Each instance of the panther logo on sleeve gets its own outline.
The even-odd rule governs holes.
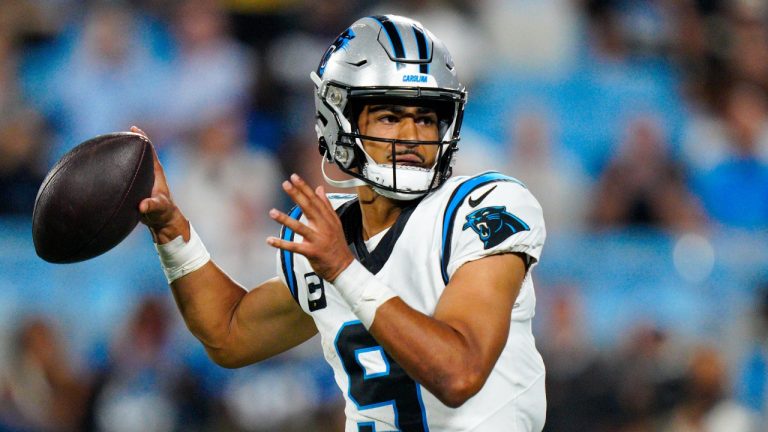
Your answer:
[[[466,216],[466,223],[462,226],[462,231],[470,228],[477,233],[480,239],[484,244],[484,249],[488,249],[499,244],[512,235],[518,232],[530,230],[530,227],[520,219],[507,211],[505,206],[490,206],[476,210]]]

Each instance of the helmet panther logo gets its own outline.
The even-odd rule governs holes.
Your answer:
[[[470,228],[477,233],[484,245],[484,249],[488,249],[499,244],[512,235],[518,232],[531,230],[529,226],[516,216],[506,211],[506,207],[502,206],[490,206],[476,210],[466,216],[466,223],[462,226],[462,231]]]
[[[335,41],[331,44],[324,54],[319,66],[318,65],[317,74],[322,77],[328,62],[330,58],[335,52],[340,50],[345,49],[349,42],[356,37],[354,31],[350,28],[348,28],[337,37]]]

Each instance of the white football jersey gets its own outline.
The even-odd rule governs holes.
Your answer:
[[[314,319],[321,336],[324,355],[334,371],[335,379],[345,398],[346,432],[420,431],[539,431],[543,427],[546,407],[544,391],[544,364],[535,346],[531,326],[535,305],[535,293],[529,270],[513,308],[507,343],[484,387],[461,407],[454,409],[443,404],[427,390],[410,378],[367,331],[332,284],[316,275],[305,257],[286,251],[278,251],[278,270],[297,303]],[[341,219],[350,248],[358,260],[414,309],[431,316],[451,276],[464,263],[497,253],[516,252],[526,254],[532,267],[538,260],[546,236],[541,207],[529,191],[519,181],[495,172],[489,172],[473,177],[455,177],[404,211],[371,252],[363,242],[360,207],[355,195],[329,195]],[[301,242],[301,237],[284,226],[280,238]],[[297,206],[290,214],[295,218],[304,218]]]

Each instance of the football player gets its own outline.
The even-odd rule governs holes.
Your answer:
[[[356,195],[325,194],[323,187],[313,188],[294,173],[282,186],[297,206],[287,214],[273,209],[269,215],[283,225],[280,236],[266,239],[277,251],[277,277],[247,292],[214,264],[197,234],[171,199],[160,163],[155,163],[156,184],[152,196],[139,204],[143,219],[152,232],[164,270],[180,310],[190,330],[202,342],[213,360],[226,367],[239,367],[274,356],[320,333],[323,351],[346,401],[346,431],[540,431],[545,418],[544,366],[530,329],[536,303],[530,271],[538,261],[545,238],[541,207],[521,182],[493,171],[466,177],[450,177],[467,96],[445,45],[416,21],[392,15],[361,18],[332,43],[311,76],[315,86],[316,124],[323,165],[335,164],[350,177],[341,180],[324,176],[330,185],[355,188]]]

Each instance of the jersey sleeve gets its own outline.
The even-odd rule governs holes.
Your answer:
[[[520,183],[508,177],[508,181],[496,181],[482,185],[469,192],[463,201],[458,202],[452,222],[450,246],[450,256],[444,268],[449,278],[464,263],[499,253],[522,253],[528,257],[527,264],[529,268],[539,260],[546,237],[546,233],[541,206],[528,189]]]

